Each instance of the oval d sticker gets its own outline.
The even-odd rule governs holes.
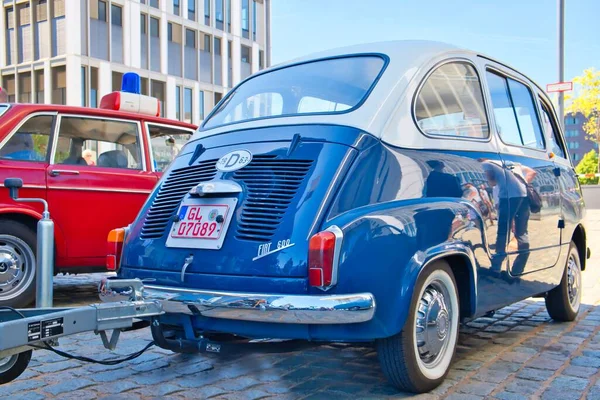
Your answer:
[[[252,155],[249,151],[245,150],[236,150],[225,155],[218,160],[216,165],[216,169],[223,172],[229,172],[237,170],[249,164],[252,159]]]

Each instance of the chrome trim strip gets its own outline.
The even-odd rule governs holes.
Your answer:
[[[50,186],[49,184],[48,189],[51,190],[63,190],[86,191],[107,192],[130,193],[149,194],[153,191],[149,190],[124,189],[97,188],[89,187],[78,187],[56,186]]]
[[[140,287],[141,281],[137,279],[124,280],[108,279],[101,283],[100,298],[103,302],[127,301],[140,295],[146,301],[156,301],[161,303],[164,311],[170,313],[178,313],[212,318],[270,323],[305,324],[315,325],[330,324],[348,324],[366,322],[373,318],[376,307],[374,296],[370,293],[359,293],[340,295],[301,295],[228,292],[189,289],[151,285]]]
[[[38,185],[28,184],[24,184],[22,188],[23,189],[46,189],[46,186],[44,185]],[[1,188],[5,187],[4,183],[0,183],[0,188]]]
[[[140,120],[121,118],[82,114],[60,113],[56,126],[56,131],[55,140],[53,144],[53,150],[50,163],[52,165],[62,165],[60,164],[55,164],[55,156],[60,130],[60,125],[63,117],[68,118],[89,119],[102,120],[130,124],[135,124],[137,128],[138,149],[140,150],[140,154],[142,165],[141,171],[152,171],[147,169],[146,160],[144,153],[144,149],[143,142],[144,144],[142,125]]]
[[[171,125],[151,122],[145,121],[144,123],[144,127],[146,131],[145,138],[147,142],[148,146],[147,147],[149,151],[150,163],[150,172],[158,172],[155,168],[153,147],[152,146],[152,138],[150,134],[150,126],[166,127],[165,128],[181,130],[185,132],[190,134],[190,137],[186,143],[187,144],[191,139],[193,135],[196,131],[191,129],[186,128],[175,125]]]

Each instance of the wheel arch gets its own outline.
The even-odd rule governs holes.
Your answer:
[[[465,245],[457,244],[446,244],[436,247],[446,247],[446,249],[433,250],[431,255],[424,261],[415,281],[416,283],[424,272],[430,268],[434,268],[436,262],[443,261],[449,265],[453,273],[458,290],[461,318],[471,317],[477,314],[477,298],[478,294],[477,287],[477,266],[475,258],[471,249]],[[453,248],[448,249],[449,245]]]
[[[580,260],[581,266],[582,271],[585,270],[587,263],[587,242],[585,228],[580,223],[575,229],[572,236],[571,241],[574,242],[577,248]]]
[[[34,210],[22,209],[0,208],[0,219],[6,220],[10,220],[21,223],[30,228],[33,232],[37,232],[37,223],[43,216]],[[61,230],[55,223],[54,228],[54,233],[55,239],[54,243],[55,247],[55,251],[58,256],[66,257],[66,243]]]

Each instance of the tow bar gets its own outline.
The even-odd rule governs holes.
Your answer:
[[[136,279],[109,282],[111,289],[129,293],[129,301],[93,304],[88,306],[68,308],[52,308],[53,298],[53,259],[54,247],[53,243],[54,225],[49,215],[47,202],[42,199],[18,198],[18,191],[23,185],[22,179],[10,178],[5,180],[4,184],[8,189],[13,200],[21,202],[39,202],[44,204],[43,218],[38,222],[37,236],[36,273],[37,278],[36,293],[36,309],[16,309],[9,307],[0,307],[0,384],[7,383],[17,378],[27,367],[31,358],[33,349],[45,349],[54,350],[51,345],[57,345],[57,339],[64,336],[93,331],[101,337],[104,347],[113,351],[122,331],[139,327],[134,319],[148,317],[154,317],[164,314],[161,304],[156,301],[147,301],[142,298],[143,283]]]

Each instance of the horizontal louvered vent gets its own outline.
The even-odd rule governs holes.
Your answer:
[[[313,162],[309,160],[296,160],[278,159],[274,156],[254,156],[252,160],[248,165],[234,173],[234,178],[246,185],[247,196],[244,202],[241,218],[238,224],[236,237],[241,240],[262,242],[269,241],[273,236],[304,180]]]
[[[147,215],[140,235],[142,239],[154,239],[162,236],[186,193],[193,187],[201,182],[210,180],[214,178],[216,173],[216,159],[201,162],[197,165],[176,169],[172,171],[162,185]]]

